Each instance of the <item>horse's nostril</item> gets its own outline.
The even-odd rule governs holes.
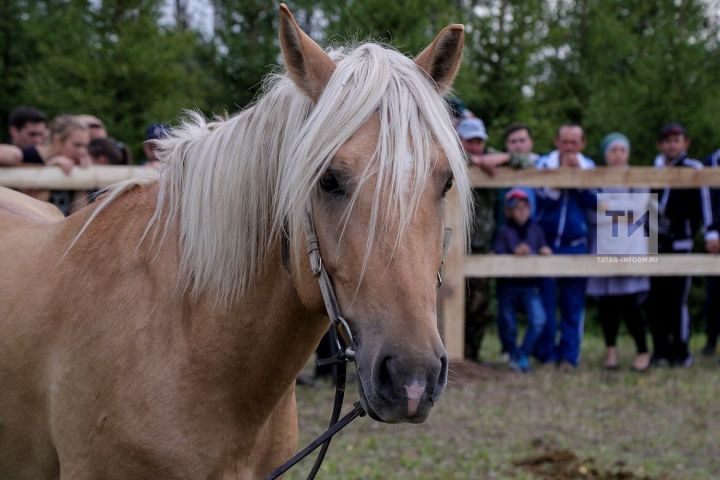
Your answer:
[[[382,396],[386,398],[386,400],[394,400],[397,396],[394,386],[394,378],[396,371],[396,360],[392,357],[388,356],[382,360],[379,366],[378,377],[377,376],[379,389]]]
[[[440,370],[438,374],[434,383],[434,387],[431,394],[430,399],[433,404],[445,388],[447,382],[448,366],[448,362],[447,355],[442,355],[440,358]]]

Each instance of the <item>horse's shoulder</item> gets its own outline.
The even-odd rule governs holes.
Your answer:
[[[37,223],[51,223],[61,220],[65,218],[61,211],[56,207],[50,203],[41,201],[21,193],[4,187],[0,187],[0,212],[22,218]]]

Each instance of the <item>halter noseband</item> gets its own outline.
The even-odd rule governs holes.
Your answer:
[[[314,479],[323,461],[333,436],[358,417],[365,416],[366,412],[358,400],[352,410],[339,420],[345,393],[347,363],[355,362],[354,339],[349,324],[342,314],[331,279],[323,265],[319,244],[311,213],[309,213],[305,225],[307,252],[313,277],[317,278],[330,323],[329,333],[331,337],[333,355],[329,358],[316,360],[319,366],[333,365],[336,379],[336,391],[332,414],[328,429],[302,450],[297,453],[267,476],[265,480],[275,480],[321,445],[323,445],[308,476],[308,480]],[[445,228],[444,232],[441,263],[437,273],[437,288],[441,287],[444,260],[448,250],[452,233],[452,228]],[[290,273],[290,248],[288,236],[284,233],[282,237],[282,259],[285,269]]]

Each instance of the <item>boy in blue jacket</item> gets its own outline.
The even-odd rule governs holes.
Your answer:
[[[545,314],[539,292],[539,278],[511,278],[497,280],[498,314],[498,328],[503,350],[510,354],[510,366],[514,371],[530,372],[529,357],[533,351],[536,341],[542,330],[545,322]],[[524,189],[514,188],[507,192],[505,199],[506,208],[505,213],[507,219],[505,224],[501,226],[497,233],[493,249],[495,253],[519,255],[546,254],[552,253],[546,242],[542,229],[530,219],[530,197]],[[515,306],[522,303],[527,319],[528,327],[522,343],[518,348],[517,341],[517,326]]]
[[[583,332],[585,297],[587,279],[579,277],[542,278],[541,291],[546,317],[545,326],[536,344],[534,354],[541,363],[555,362],[564,368],[573,368],[578,366]],[[565,189],[561,190],[544,188],[537,190],[537,221],[554,253],[563,254],[589,254],[587,214],[589,210],[596,208],[596,193],[592,190]],[[579,153],[568,152],[559,152],[559,167],[570,168],[592,168]],[[556,312],[559,305],[560,311],[560,341],[556,344],[557,325]]]

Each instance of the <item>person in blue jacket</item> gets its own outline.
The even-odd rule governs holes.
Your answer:
[[[585,302],[586,278],[576,277],[542,278],[541,293],[546,315],[546,320],[544,328],[536,343],[534,354],[541,363],[555,362],[564,369],[570,369],[578,366],[583,332]],[[543,230],[548,244],[555,254],[585,254],[589,253],[587,212],[596,208],[596,192],[592,190],[540,188],[536,192],[536,220]],[[593,168],[594,164],[579,152],[570,150],[559,150],[539,160],[539,168]],[[558,306],[560,310],[560,321],[558,326],[557,317]],[[560,340],[555,342],[559,328]],[[581,129],[576,126],[565,126],[569,128]]]

